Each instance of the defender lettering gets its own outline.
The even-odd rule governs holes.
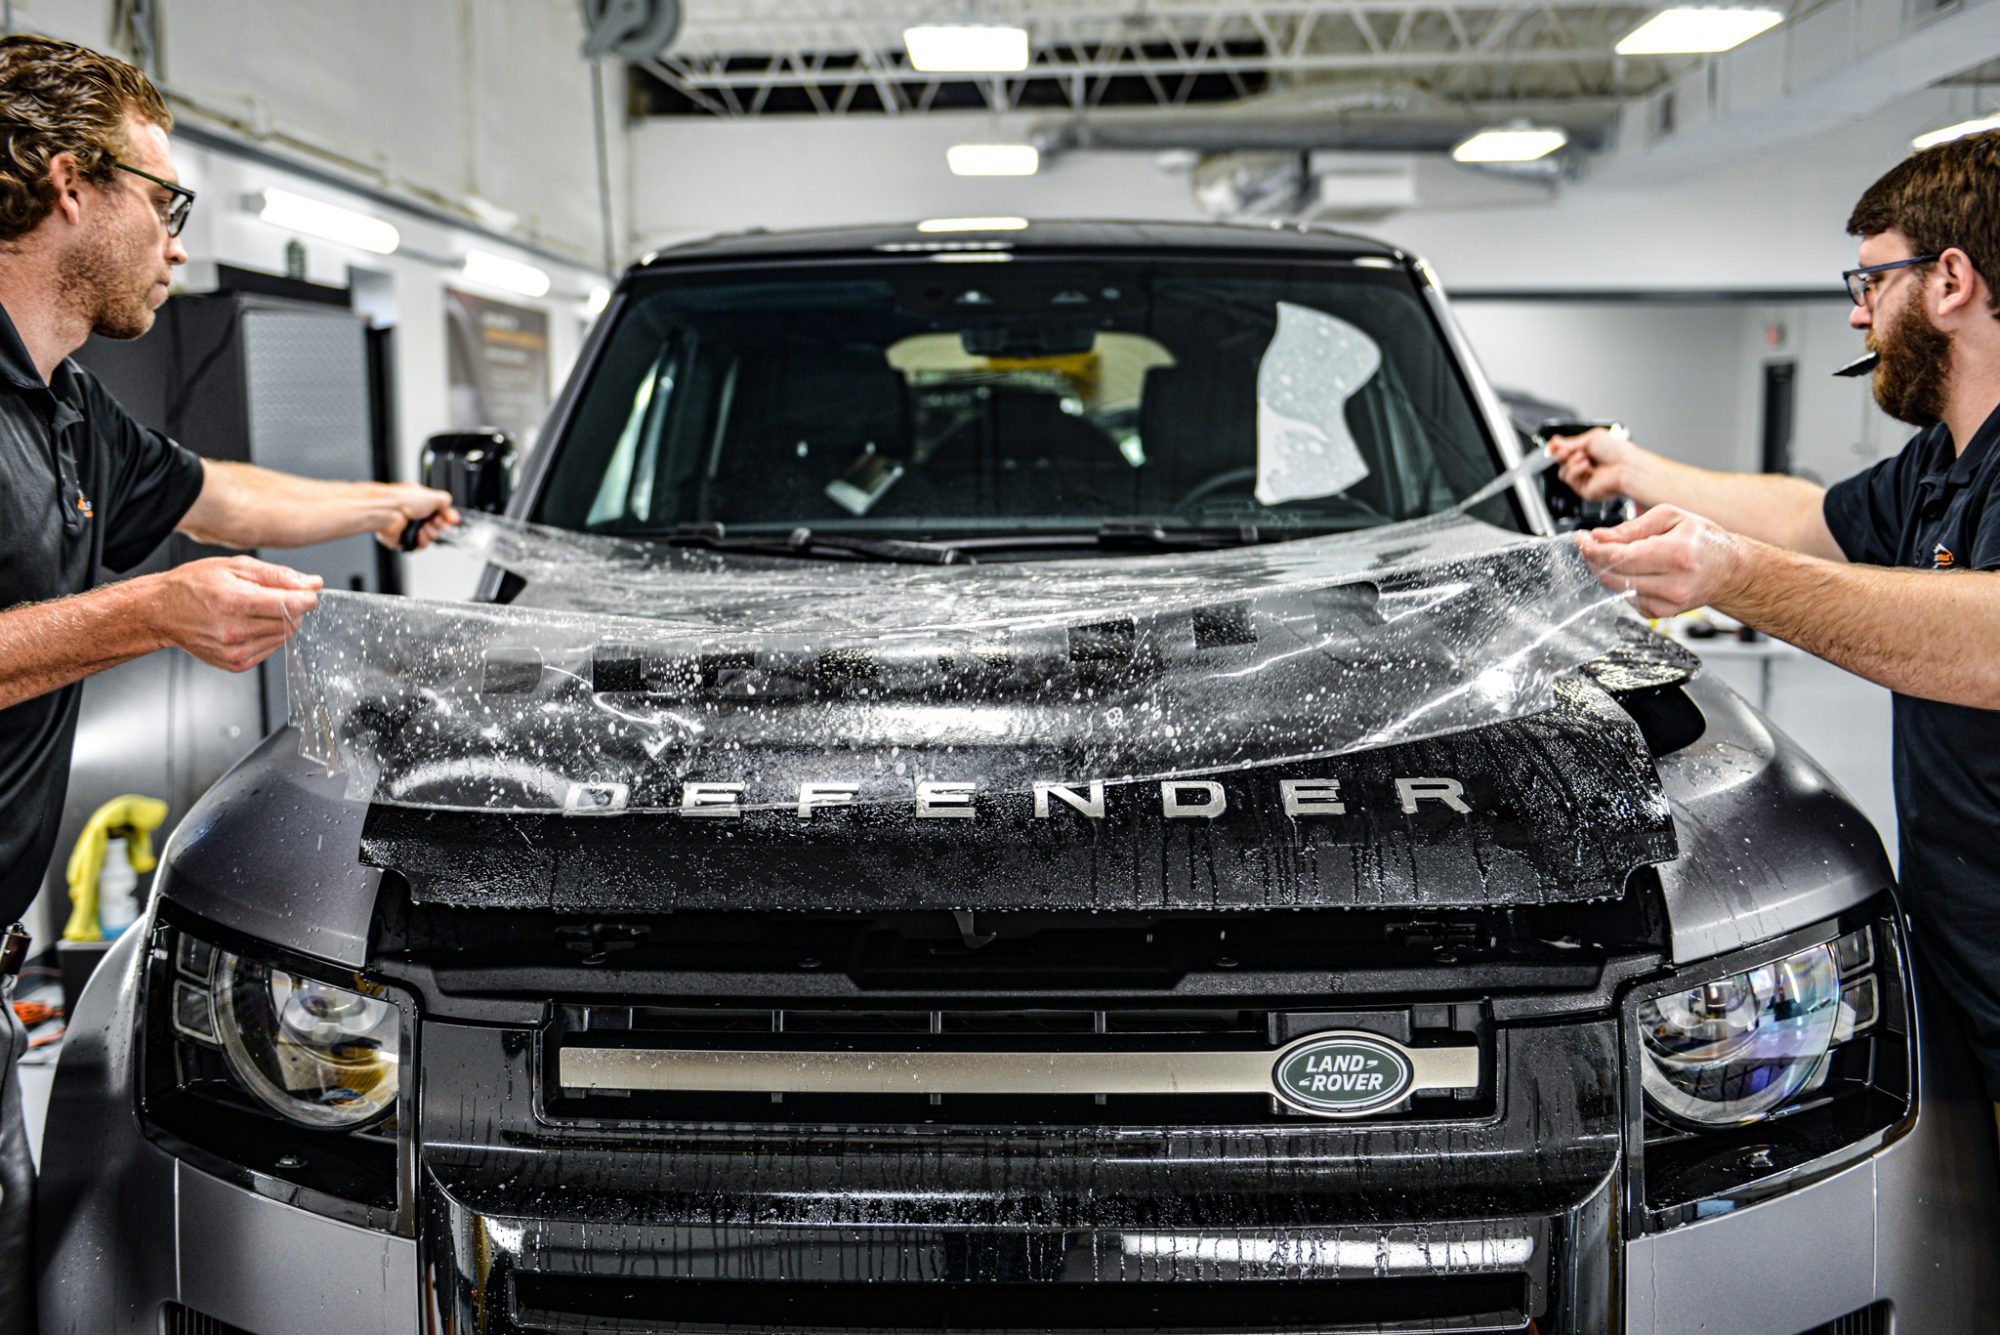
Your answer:
[[[749,793],[741,783],[689,783],[683,787],[679,808],[682,815],[725,818],[742,816],[746,811],[782,806],[794,812],[799,820],[811,820],[816,813],[843,806],[903,800],[891,793],[865,798],[860,780],[802,782],[787,795]],[[1032,813],[1035,820],[1069,819],[1095,821],[1108,817],[1107,780],[1038,781],[1032,785]],[[1215,780],[1166,780],[1155,785],[1160,814],[1166,819],[1217,818],[1228,810],[1231,792]],[[928,780],[916,783],[908,795],[913,814],[921,818],[975,819],[983,793],[975,782]],[[1294,818],[1345,816],[1350,808],[1339,779],[1308,778],[1279,780],[1276,793],[1286,816]],[[1460,780],[1436,776],[1394,777],[1392,804],[1406,815],[1416,814],[1424,802],[1436,803],[1462,815],[1473,811]],[[624,804],[597,802],[590,805],[617,810]]]

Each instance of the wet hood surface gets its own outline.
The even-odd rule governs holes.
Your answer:
[[[741,562],[513,527],[474,530],[488,557],[527,581],[526,606],[431,605],[348,596],[297,660],[292,693],[308,749],[348,770],[350,794],[370,801],[363,859],[402,872],[424,902],[559,910],[1017,908],[1147,909],[1538,904],[1616,896],[1633,868],[1676,855],[1670,811],[1645,740],[1615,693],[1685,680],[1693,664],[1607,599],[1567,547],[1452,519],[1237,552],[960,571],[873,567],[801,574],[798,564]]]
[[[644,911],[699,908],[784,911],[994,908],[1172,909],[1525,905],[1614,897],[1634,867],[1673,859],[1676,847],[1667,801],[1637,726],[1600,687],[1582,681],[1561,690],[1557,705],[1526,718],[1392,747],[1232,772],[1217,779],[1224,807],[1217,816],[1169,816],[1159,782],[1106,785],[1101,818],[1051,797],[1040,816],[1033,793],[1004,792],[976,799],[972,818],[922,817],[910,805],[872,801],[799,818],[792,809],[752,809],[730,818],[645,814],[614,818],[424,810],[381,803],[370,811],[363,834],[364,860],[409,877],[417,900],[477,907]],[[1286,781],[1338,795],[1305,815],[1286,812]],[[1213,800],[1206,788],[1178,795]]]

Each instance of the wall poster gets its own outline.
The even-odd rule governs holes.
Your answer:
[[[459,431],[491,426],[509,433],[521,455],[531,448],[550,402],[549,377],[550,364],[548,315],[544,310],[512,304],[447,287],[446,301],[451,427]]]

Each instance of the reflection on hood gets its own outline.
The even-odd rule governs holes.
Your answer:
[[[292,717],[306,754],[348,773],[354,797],[400,806],[533,812],[787,810],[809,818],[808,787],[829,804],[911,803],[925,784],[972,794],[1041,794],[1037,801],[1091,802],[1091,787],[1198,777],[1367,750],[1525,717],[1554,707],[1558,684],[1629,649],[1638,622],[1589,572],[1568,541],[1524,538],[1457,515],[1347,534],[1216,552],[997,565],[916,567],[731,557],[584,535],[482,517],[467,522],[458,542],[527,582],[516,605],[446,603],[329,591],[301,629],[289,660]]]

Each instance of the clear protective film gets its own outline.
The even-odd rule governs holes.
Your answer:
[[[1599,585],[1567,539],[1527,538],[1454,514],[1346,534],[1218,551],[1006,564],[925,566],[745,556],[606,539],[478,515],[450,539],[526,583],[511,605],[451,603],[333,591],[305,620],[289,654],[291,717],[306,755],[347,774],[351,797],[396,806],[497,812],[722,815],[892,803],[945,817],[989,794],[1025,794],[1085,808],[1096,786],[1199,777],[1378,748],[1526,717],[1556,705],[1558,684],[1629,655],[1639,624],[1622,599]]]

